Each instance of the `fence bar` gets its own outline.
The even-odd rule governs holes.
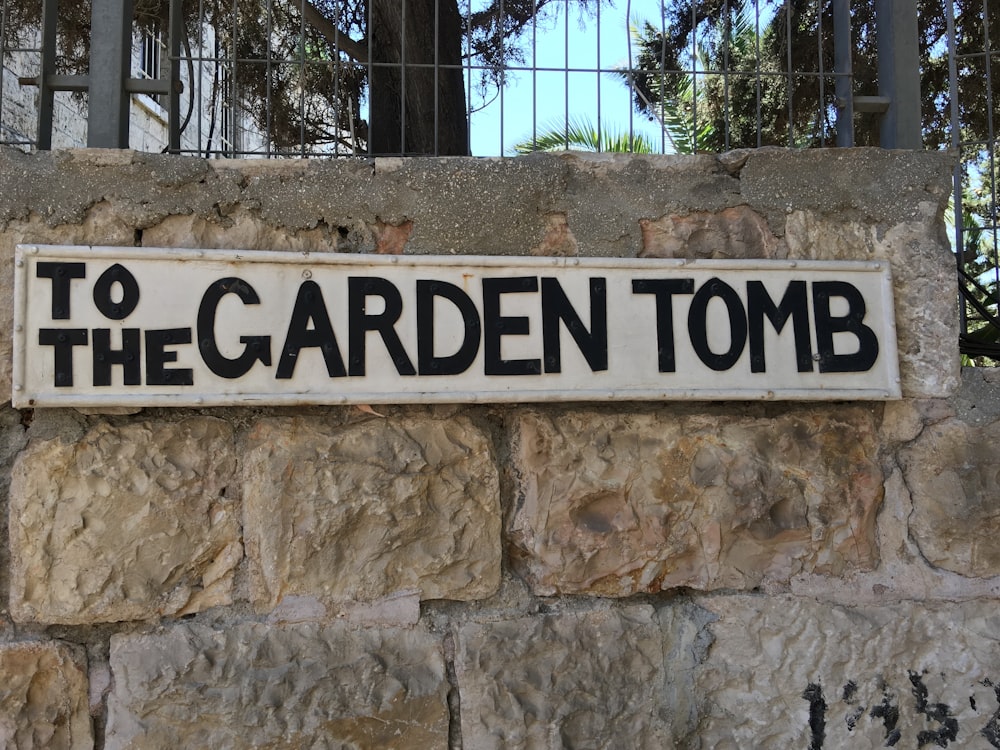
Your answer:
[[[56,57],[58,6],[58,0],[43,0],[42,13],[41,57],[41,69],[38,77],[39,95],[38,127],[37,132],[37,149],[42,150],[51,150],[54,103],[54,91],[49,77],[54,75],[56,70]]]
[[[168,123],[168,150],[172,153],[178,153],[180,149],[180,97],[181,91],[180,64],[181,41],[184,30],[182,11],[182,0],[170,0],[168,22],[168,49],[167,68],[164,74],[169,83],[169,91],[167,97]]]
[[[917,6],[913,0],[876,0],[877,39],[879,52],[878,61],[879,94],[890,99],[889,107],[882,119],[880,138],[882,148],[918,149],[922,148],[920,101],[920,79],[917,14]]]
[[[854,143],[853,63],[853,43],[850,14],[851,10],[850,0],[833,0],[834,46],[835,98],[837,108],[836,131],[836,146],[841,147],[852,147]]]
[[[130,69],[131,39],[133,8],[132,0],[93,0],[91,28],[90,90],[88,113],[88,146],[100,148],[128,148],[128,141],[130,98],[126,91],[125,84]]]

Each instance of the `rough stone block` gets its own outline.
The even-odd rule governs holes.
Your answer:
[[[230,602],[234,571],[242,557],[237,503],[230,497],[236,462],[232,431],[225,421],[197,416],[175,423],[145,423],[116,427],[103,423],[91,429],[77,442],[56,438],[31,442],[15,463],[11,488],[10,531],[12,555],[11,612],[16,620],[71,624],[140,619],[192,612]]]
[[[0,746],[13,750],[88,750],[93,747],[92,729],[88,709],[88,679],[82,661],[66,645],[50,642],[22,643],[0,644]]]
[[[640,220],[643,242],[642,257],[686,258],[691,259],[775,259],[787,256],[787,247],[777,239],[761,216],[746,206],[734,206],[717,213],[698,212],[682,215],[668,215],[655,220]]]
[[[892,225],[913,219],[919,211],[919,203],[930,202],[943,207],[950,193],[955,155],[940,151],[919,151],[902,154],[875,148],[837,149],[799,149],[765,148],[751,151],[740,173],[740,192],[746,202],[757,210],[766,210],[777,215],[794,208],[829,214],[840,214],[846,219]]]
[[[695,687],[701,713],[694,746],[733,750],[747,747],[849,749],[940,747],[986,748],[1000,745],[1000,623],[995,602],[945,603],[929,606],[902,602],[889,607],[856,608],[826,605],[809,599],[746,596],[706,598],[700,603],[718,619],[706,628],[713,641],[703,666],[696,670]]]
[[[666,686],[672,674],[679,674],[692,666],[681,660],[665,665],[664,647],[667,642],[651,606],[637,605],[618,610],[560,614],[461,626],[457,637],[456,669],[462,702],[462,738],[465,747],[486,750],[516,747],[541,748],[673,748],[668,708],[665,704]]]
[[[835,407],[796,408],[770,416],[743,416],[722,410],[695,414],[688,411],[614,414],[580,411],[553,413],[523,412],[516,423],[512,448],[512,474],[516,497],[507,525],[512,561],[537,594],[578,593],[619,596],[685,586],[700,589],[751,588],[765,581],[785,582],[800,571],[838,575],[852,569],[870,569],[878,561],[874,523],[883,492],[882,474],[876,459],[875,426],[866,409],[840,405]]]
[[[921,553],[932,565],[967,576],[986,577],[1000,575],[1000,517],[997,513],[997,503],[1000,498],[1000,478],[997,468],[1000,463],[1000,420],[975,427],[953,418],[928,426],[914,442],[899,453],[905,481],[911,493],[913,506],[908,528]]]
[[[419,591],[421,598],[477,599],[491,595],[499,584],[501,554],[498,474],[487,436],[463,416],[446,419],[371,419],[343,426],[333,426],[314,418],[280,418],[260,420],[250,432],[243,467],[245,519],[244,530],[252,576],[252,596],[259,609],[268,611],[289,595],[317,597],[322,602],[370,601],[406,591]]]
[[[344,625],[271,627],[258,623],[243,623],[219,629],[191,622],[149,635],[120,635],[112,638],[110,657],[115,686],[108,700],[107,750],[130,748],[210,748],[221,750],[244,748],[378,748],[382,750],[447,747],[449,718],[447,700],[448,688],[441,641],[421,629],[367,629],[357,632]]]

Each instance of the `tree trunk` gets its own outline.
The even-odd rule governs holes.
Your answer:
[[[462,42],[461,19],[456,0],[371,0],[371,10],[369,35],[372,46],[372,65],[370,77],[370,118],[369,145],[372,154],[435,155],[468,155],[468,128],[462,64]]]

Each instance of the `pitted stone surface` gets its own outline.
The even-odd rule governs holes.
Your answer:
[[[751,588],[765,581],[787,582],[790,576],[803,572],[839,575],[851,569],[871,569],[878,561],[874,523],[883,492],[872,415],[863,408],[841,406],[822,408],[796,408],[772,417],[742,417],[723,412],[699,414],[641,413],[611,414],[581,411],[559,413],[523,412],[516,423],[511,455],[516,500],[507,525],[513,563],[537,594],[578,593],[620,596],[684,586],[700,589]]]
[[[120,635],[112,638],[110,661],[115,684],[108,702],[106,750],[153,748],[212,748],[216,750],[238,750],[242,748],[377,748],[384,750],[447,748],[448,732],[447,682],[441,641],[421,629],[351,629],[345,625],[269,627],[258,623],[242,623],[218,629],[192,622],[148,635]]]
[[[94,746],[88,706],[88,680],[83,662],[67,646],[52,642],[21,642],[0,645],[0,746],[12,750],[90,750]]]
[[[685,258],[690,259],[777,259],[787,255],[787,247],[776,238],[760,215],[745,206],[735,206],[716,213],[699,212],[685,215],[669,215],[653,220],[640,220],[643,242],[642,257]]]
[[[923,555],[932,565],[968,576],[988,577],[1000,575],[1000,516],[997,512],[997,504],[1000,499],[1000,475],[997,468],[1000,461],[1000,420],[980,426],[971,426],[957,419],[946,420],[927,426],[915,442],[900,453],[906,483],[912,496],[913,512],[909,519],[909,532]]]
[[[990,748],[1000,743],[1000,630],[995,602],[943,603],[936,605],[897,603],[892,606],[856,608],[827,605],[808,599],[784,597],[734,596],[705,599],[701,604],[719,619],[706,627],[713,640],[704,665],[696,670],[695,688],[702,716],[689,746],[735,750],[743,748],[822,748],[828,750],[935,747]]]
[[[147,422],[115,427],[102,422],[76,442],[55,438],[31,442],[15,463],[11,489],[10,533],[12,554],[11,611],[16,620],[76,624],[150,618],[197,611],[231,601],[233,574],[242,556],[238,511],[230,491],[236,467],[232,430],[224,420],[195,416],[177,423]]]
[[[693,666],[680,658],[666,665],[664,649],[670,638],[665,636],[651,606],[636,605],[616,611],[573,612],[462,626],[457,639],[456,669],[462,701],[462,736],[465,747],[486,750],[516,747],[545,748],[673,748],[670,731],[671,707],[665,706],[665,688],[674,675],[682,675]]]
[[[250,432],[243,467],[245,517],[244,528],[252,576],[253,599],[260,610],[269,610],[288,595],[312,596],[328,602],[355,600],[370,601],[405,591],[418,590],[422,599],[476,599],[491,595],[500,583],[500,520],[498,474],[486,435],[466,418],[458,416],[445,420],[412,418],[390,419],[375,418],[339,427],[311,418],[261,419]]]
[[[740,172],[740,191],[747,203],[758,210],[768,210],[778,214],[794,208],[832,215],[841,214],[844,219],[892,225],[916,218],[918,204],[927,201],[943,206],[948,199],[955,156],[946,152],[920,151],[909,152],[904,160],[898,154],[877,148],[831,149],[800,149],[764,148],[752,150]]]

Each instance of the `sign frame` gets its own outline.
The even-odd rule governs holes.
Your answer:
[[[888,400],[901,398],[892,280],[889,265],[886,261],[735,260],[447,255],[395,256],[301,252],[84,246],[20,245],[16,248],[15,267],[12,403],[17,409],[42,406],[101,407],[316,405],[393,403],[474,403],[650,401],[734,401]],[[121,263],[137,266],[163,262],[170,268],[219,265],[219,274],[273,266],[275,275],[301,268],[301,278],[322,277],[337,268],[356,273],[374,269],[382,274],[456,274],[467,276],[520,273],[567,278],[579,273],[600,273],[612,279],[622,274],[684,276],[755,275],[853,276],[869,280],[878,297],[872,324],[878,326],[879,367],[871,383],[855,376],[848,387],[838,387],[836,382],[849,380],[832,376],[821,387],[732,386],[670,385],[667,377],[662,387],[634,387],[609,381],[608,387],[578,387],[556,383],[557,387],[522,390],[509,386],[491,388],[449,387],[448,380],[429,381],[422,372],[418,380],[443,384],[437,389],[389,390],[382,388],[344,390],[280,390],[280,381],[273,390],[191,389],[154,392],[123,386],[106,390],[67,391],[33,382],[40,346],[28,343],[38,314],[30,309],[29,290],[56,281],[28,276],[42,261],[104,264]],[[642,303],[652,312],[653,295],[646,295]],[[810,348],[816,350],[814,333]],[[113,328],[116,321],[103,321]]]

